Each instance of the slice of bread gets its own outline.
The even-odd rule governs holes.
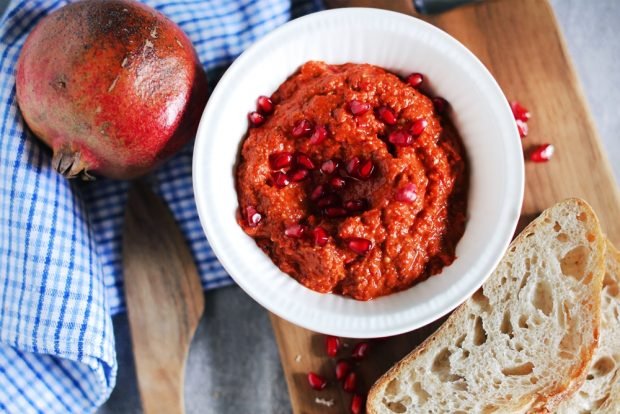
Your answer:
[[[601,331],[598,346],[594,354],[585,382],[572,398],[562,403],[557,411],[557,414],[582,414],[589,413],[596,414],[611,413],[620,413],[620,252],[608,241],[607,246],[603,284],[601,310]]]
[[[515,239],[499,264],[482,288],[455,311],[438,331],[381,377],[370,391],[367,404],[368,413],[384,414],[405,413],[448,413],[455,414],[478,413],[540,413],[551,412],[578,389],[585,378],[599,335],[601,290],[603,277],[605,244],[596,215],[586,202],[576,199],[569,199],[546,210]]]

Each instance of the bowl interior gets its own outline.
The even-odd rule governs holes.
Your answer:
[[[243,289],[266,308],[289,321],[318,332],[354,337],[369,337],[393,335],[423,326],[453,309],[480,286],[498,262],[511,238],[519,215],[523,191],[523,163],[521,145],[507,101],[495,81],[481,63],[461,44],[437,28],[406,15],[371,9],[343,9],[317,13],[288,23],[265,37],[240,56],[224,75],[211,97],[202,118],[194,150],[194,189],[201,222],[215,253],[229,273]],[[452,107],[450,115],[463,139],[470,163],[470,186],[467,227],[456,251],[457,260],[439,274],[405,291],[366,302],[361,302],[331,294],[320,294],[307,289],[277,268],[236,223],[235,217],[238,206],[233,173],[240,143],[247,130],[246,114],[254,109],[257,96],[270,94],[307,60],[321,60],[334,64],[352,62],[376,64],[400,75],[416,72],[425,73],[427,85],[434,93],[447,99]]]

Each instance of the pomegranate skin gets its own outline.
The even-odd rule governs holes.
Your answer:
[[[27,38],[17,63],[16,76],[17,101],[26,122],[33,132],[53,150],[53,167],[67,177],[93,178],[91,173],[117,179],[128,179],[143,175],[176,152],[195,135],[199,119],[207,99],[207,79],[191,42],[179,27],[155,10],[138,2],[126,0],[86,0],[67,5],[41,20]]]

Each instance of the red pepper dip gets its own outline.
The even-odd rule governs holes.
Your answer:
[[[239,223],[279,268],[307,287],[318,292],[331,292],[362,300],[367,300],[405,289],[439,272],[455,260],[455,246],[464,233],[468,187],[468,170],[463,147],[458,134],[448,119],[442,115],[447,103],[440,98],[431,99],[418,90],[422,77],[417,73],[405,81],[381,68],[366,64],[331,65],[312,61],[306,63],[277,89],[271,98],[261,97],[258,101],[258,111],[249,114],[250,128],[242,147],[236,171],[236,183],[240,208]]]

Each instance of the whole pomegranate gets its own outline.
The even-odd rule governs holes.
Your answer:
[[[27,38],[17,64],[16,83],[17,101],[25,120],[33,132],[53,149],[53,167],[67,177],[92,178],[92,173],[118,179],[132,178],[143,174],[177,151],[195,134],[198,122],[207,99],[206,76],[190,41],[178,26],[150,7],[131,0],[86,0],[67,5],[41,20]]]

